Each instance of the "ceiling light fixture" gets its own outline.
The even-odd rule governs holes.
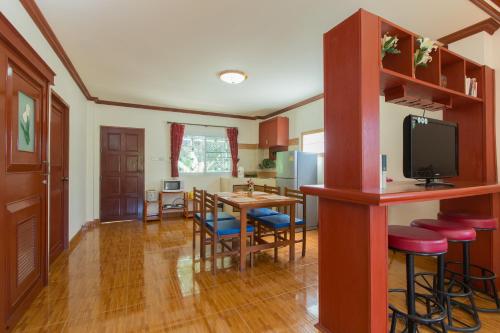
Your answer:
[[[224,82],[230,84],[239,84],[243,82],[247,77],[247,76],[244,72],[236,70],[228,70],[224,71],[219,74],[219,78]]]

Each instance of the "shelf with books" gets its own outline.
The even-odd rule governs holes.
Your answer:
[[[481,66],[470,61],[466,61],[465,84],[465,93],[470,96],[482,98],[482,92],[483,72]]]

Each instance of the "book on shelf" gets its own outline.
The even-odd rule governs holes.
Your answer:
[[[477,91],[478,83],[476,78],[472,78],[466,77],[465,80],[465,93],[470,96],[477,97]]]

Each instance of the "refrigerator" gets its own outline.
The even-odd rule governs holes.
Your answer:
[[[317,184],[318,155],[314,153],[308,153],[297,151],[276,152],[276,185],[284,190],[285,187],[300,190],[300,186]],[[314,196],[307,196],[306,201],[306,224],[308,229],[316,228],[318,224],[318,199]],[[297,205],[296,216],[302,219],[303,211],[302,205]]]

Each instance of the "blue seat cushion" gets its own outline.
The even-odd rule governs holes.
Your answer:
[[[218,221],[218,228],[217,232],[218,236],[232,235],[234,234],[236,235],[240,234],[240,221],[235,219],[231,219],[233,220],[224,220]],[[214,224],[213,221],[207,221],[209,222],[205,222],[206,226],[213,232],[214,228]],[[253,232],[254,228],[253,226],[249,225],[247,225],[247,232]]]
[[[260,217],[267,216],[276,215],[280,213],[276,211],[268,208],[251,208],[253,209],[249,209],[247,213],[247,216],[251,218],[256,219]]]
[[[258,221],[270,228],[277,229],[285,228],[289,228],[290,226],[290,216],[285,214],[276,214],[278,215],[266,216],[258,218]],[[296,218],[295,219],[295,224],[296,226],[300,226],[304,225],[304,221],[302,219]]]
[[[218,222],[219,221],[224,220],[228,220],[235,219],[235,217],[228,213],[224,212],[219,212],[217,215]],[[213,221],[213,214],[211,213],[207,213],[206,216],[206,221]],[[201,213],[196,213],[195,216],[196,219],[200,220],[201,216]]]

